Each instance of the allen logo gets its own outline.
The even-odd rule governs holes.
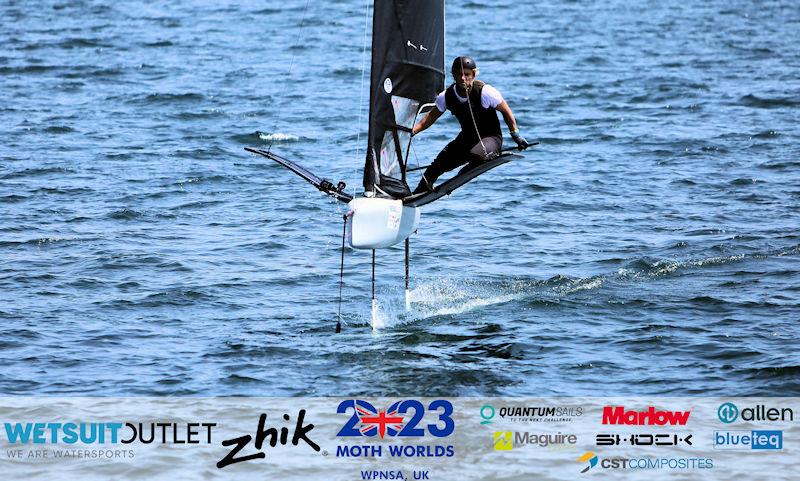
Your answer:
[[[734,422],[738,419],[745,421],[793,421],[793,410],[790,408],[768,408],[764,405],[757,405],[754,407],[747,407],[740,409],[734,404],[730,402],[726,402],[719,406],[717,412],[719,420],[723,423],[729,424]]]
[[[686,425],[691,411],[656,411],[655,407],[651,406],[645,411],[641,411],[625,410],[625,406],[607,406],[603,408],[602,420],[602,424],[646,425],[657,425],[662,426],[667,424],[672,425]]]
[[[497,430],[494,434],[494,449],[498,451],[508,451],[513,450],[513,432],[509,431],[501,432]]]

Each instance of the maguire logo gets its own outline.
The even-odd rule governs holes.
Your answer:
[[[494,432],[494,449],[498,451],[508,451],[513,450],[513,432],[509,431],[502,432]]]
[[[580,457],[576,460],[581,463],[585,463],[588,461],[589,464],[580,472],[585,473],[590,469],[595,467],[598,462],[598,457],[592,452],[587,452]]]
[[[651,406],[645,411],[641,411],[625,410],[625,406],[607,406],[603,408],[602,420],[602,424],[647,425],[657,425],[662,426],[667,424],[674,425],[686,425],[691,411],[656,411],[655,407]]]
[[[717,412],[719,420],[723,423],[728,424],[732,423],[740,418],[745,421],[793,421],[793,410],[790,408],[768,408],[764,405],[757,405],[754,407],[748,407],[740,409],[734,404],[730,402],[726,402],[719,406]]]
[[[427,407],[419,400],[410,399],[394,402],[385,409],[379,409],[366,400],[348,400],[341,402],[337,408],[337,414],[344,414],[352,410],[350,418],[337,433],[337,437],[382,438],[388,437],[411,438],[422,438],[427,434],[436,438],[444,438],[450,436],[455,430],[452,403],[446,400],[433,400]],[[451,445],[407,445],[391,445],[387,447],[388,454],[393,457],[453,457],[455,448]],[[344,445],[337,446],[336,457],[381,457],[384,453],[383,446],[358,444],[350,446]],[[434,417],[435,422],[424,423],[427,414]]]
[[[713,442],[714,449],[741,450],[782,450],[783,446],[782,431],[752,430],[754,431],[715,431]]]
[[[526,446],[536,446],[544,448],[553,448],[574,446],[577,442],[577,436],[573,434],[563,434],[559,432],[556,434],[540,434],[528,432],[498,431],[494,433],[494,440],[495,450],[501,451],[505,451]]]

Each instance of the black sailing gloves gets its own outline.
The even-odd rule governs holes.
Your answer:
[[[510,132],[512,138],[517,144],[519,150],[523,150],[527,149],[530,145],[520,134],[518,130]]]

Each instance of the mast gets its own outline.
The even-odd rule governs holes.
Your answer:
[[[363,183],[366,195],[391,198],[403,198],[411,193],[406,181],[406,163],[411,137],[411,130],[421,105],[433,102],[437,94],[443,90],[445,77],[444,60],[444,0],[374,0],[370,92],[369,133]]]

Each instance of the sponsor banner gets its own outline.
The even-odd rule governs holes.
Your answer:
[[[107,480],[296,479],[354,480],[375,479],[473,480],[494,479],[576,479],[597,476],[637,479],[794,479],[800,429],[796,415],[800,413],[800,398],[364,398],[106,398],[0,397],[0,459],[7,479]]]

